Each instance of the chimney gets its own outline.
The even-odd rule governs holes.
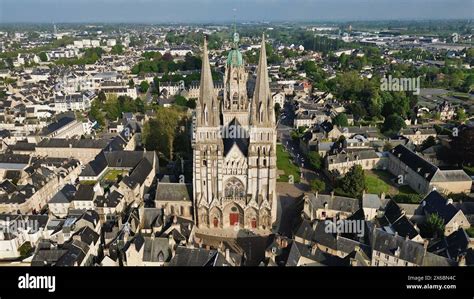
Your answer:
[[[334,191],[330,191],[332,192],[330,193],[331,195],[332,200],[334,197]]]
[[[427,239],[424,239],[423,241],[424,253],[426,254],[429,242]]]
[[[382,199],[380,200],[385,200],[385,196],[386,196],[385,192],[382,192],[380,198]]]
[[[459,256],[458,262],[458,266],[466,266],[466,263],[465,254],[463,254]]]
[[[453,199],[451,198],[449,198],[446,203],[446,205],[453,204]]]
[[[230,252],[229,248],[226,248],[225,251],[225,257],[228,262],[230,259]]]

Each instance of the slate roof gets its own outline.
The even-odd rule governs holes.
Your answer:
[[[218,254],[217,250],[209,250],[202,248],[189,248],[181,246],[178,246],[175,251],[175,255],[170,261],[169,266],[212,266]]]
[[[342,153],[334,155],[329,155],[327,159],[328,159],[329,163],[332,164],[344,163],[348,161],[364,160],[371,159],[376,159],[380,157],[377,154],[374,150],[361,150],[363,151],[358,151],[346,153]]]
[[[118,191],[114,190],[106,196],[97,196],[94,203],[96,207],[115,207],[120,203],[124,196],[120,193]]]
[[[409,262],[417,265],[421,265],[423,260],[424,254],[424,249],[423,245],[400,236],[391,234],[380,229],[375,229],[372,247],[374,251],[375,250],[395,257],[395,251],[399,250],[399,254],[398,258]]]
[[[100,174],[106,167],[117,168],[131,169],[137,166],[137,164],[141,162],[142,159],[146,159],[151,165],[154,161],[154,152],[132,151],[108,151],[102,150],[95,158],[95,159],[88,163],[80,175],[83,176],[96,176]]]
[[[66,116],[61,118],[55,122],[54,122],[43,128],[40,135],[48,135],[56,131],[74,121],[75,121],[75,119],[71,117]]]
[[[224,135],[231,134],[236,134],[236,138],[223,138],[224,150],[224,156],[228,156],[227,155],[235,143],[239,149],[243,154],[246,158],[248,155],[249,138],[237,138],[241,134],[248,135],[235,117],[229,124],[225,130],[226,134]]]
[[[328,209],[342,211],[352,213],[356,212],[359,208],[359,201],[358,199],[340,196],[334,196],[322,194],[317,194],[309,193],[308,196],[311,202],[314,209],[320,208],[323,209],[327,203]]]
[[[443,219],[445,224],[446,224],[456,215],[459,210],[453,204],[448,202],[448,200],[443,197],[438,191],[434,190],[428,194],[423,200],[420,204],[421,210],[426,214],[431,214],[435,213],[439,215]]]
[[[153,227],[158,226],[162,226],[163,224],[163,214],[162,209],[156,208],[144,208],[143,213],[142,222],[143,220],[143,228],[146,229],[150,229]]]
[[[165,201],[190,201],[192,197],[192,184],[174,183],[167,183],[159,182],[157,186],[155,200],[158,201],[162,200]]]
[[[81,241],[89,245],[89,246],[97,243],[98,239],[99,239],[99,235],[93,230],[88,226],[85,226],[81,228],[72,236],[79,236]]]
[[[160,255],[163,259],[162,262],[168,262],[171,258],[171,251],[169,247],[169,238],[155,238],[145,237],[145,245],[143,255],[143,261],[152,262],[160,262]]]
[[[74,200],[83,201],[93,200],[94,198],[95,193],[93,185],[85,184],[80,184],[78,189],[74,197]]]
[[[57,203],[70,203],[73,198],[76,191],[76,189],[73,185],[69,184],[66,184],[63,188],[54,195],[48,203],[52,204]]]
[[[42,249],[40,250],[39,250],[35,253],[31,262],[31,266],[48,266],[55,265],[60,258],[67,253],[67,249],[58,249],[54,250],[46,249]]]
[[[431,243],[428,248],[428,251],[433,253],[456,261],[458,257],[466,252],[469,246],[470,239],[466,232],[461,228],[446,237],[444,237]]]
[[[133,189],[136,185],[142,185],[145,181],[148,176],[153,169],[153,168],[149,161],[145,159],[142,159],[134,169],[130,175],[123,178],[123,182],[128,186]]]
[[[109,144],[110,140],[100,139],[75,139],[53,138],[45,138],[38,143],[35,147],[42,148],[67,148],[71,147],[72,148],[93,148],[100,149],[104,148]]]
[[[0,163],[11,164],[29,164],[30,160],[30,156],[29,155],[11,154],[0,154]]]
[[[384,213],[383,217],[377,217],[377,222],[386,230],[395,232],[402,237],[409,237],[407,238],[412,239],[419,234],[412,222],[405,216],[405,214],[400,207],[396,202],[390,199],[387,203],[383,209]]]
[[[67,252],[56,262],[55,266],[73,266],[81,264],[90,248],[86,243],[79,240],[72,239],[72,241],[64,244],[63,248],[67,249]]]
[[[429,181],[432,179],[435,174],[439,169],[434,165],[430,163],[403,145],[398,145],[389,152],[397,158],[402,162],[414,171],[418,173]],[[427,174],[427,177],[424,175]],[[420,169],[420,171],[417,170]]]
[[[350,266],[350,259],[346,258],[342,258],[332,255],[326,253],[318,249],[315,250],[314,255],[311,251],[311,247],[298,242],[293,242],[291,246],[290,252],[287,261],[286,266],[297,266],[299,261],[303,257],[314,261],[306,266]]]

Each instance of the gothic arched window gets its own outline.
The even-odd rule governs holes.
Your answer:
[[[243,183],[238,179],[236,178],[231,178],[226,182],[225,187],[225,196],[234,198],[237,197],[244,197],[245,191]]]

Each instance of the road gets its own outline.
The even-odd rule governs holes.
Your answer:
[[[330,192],[331,188],[331,183],[322,171],[317,169],[312,169],[308,161],[306,161],[304,153],[301,150],[298,142],[294,141],[291,137],[291,131],[293,128],[293,121],[295,116],[292,107],[292,103],[286,102],[283,109],[277,124],[277,132],[278,138],[281,143],[284,147],[290,154],[293,158],[295,163],[299,166],[302,175],[301,179],[303,184],[309,185],[310,182],[316,178],[325,182],[326,184],[326,191]]]

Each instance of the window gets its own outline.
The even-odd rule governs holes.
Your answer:
[[[228,197],[244,197],[245,191],[243,183],[238,179],[236,178],[231,178],[226,182],[225,187],[225,196]]]

